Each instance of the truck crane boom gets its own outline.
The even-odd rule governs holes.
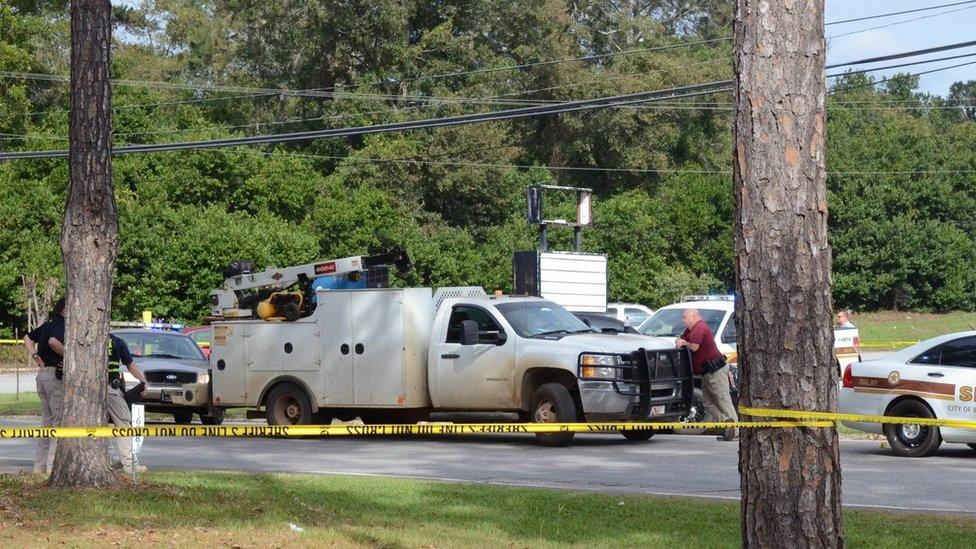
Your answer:
[[[223,286],[212,293],[212,315],[223,318],[246,318],[257,316],[263,319],[280,318],[291,321],[309,315],[314,309],[314,293],[316,288],[386,287],[388,283],[388,270],[390,265],[394,266],[400,274],[406,274],[411,268],[410,259],[402,248],[397,248],[390,252],[367,256],[353,256],[282,268],[270,268],[255,273],[249,261],[234,261],[224,272],[225,278]],[[288,289],[298,286],[293,292]]]

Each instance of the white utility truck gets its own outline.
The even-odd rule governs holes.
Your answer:
[[[689,355],[673,346],[673,340],[626,334],[608,335],[596,333],[560,305],[541,298],[489,296],[480,288],[441,288],[435,295],[430,288],[376,288],[334,289],[318,288],[314,293],[315,309],[294,321],[225,318],[212,323],[212,405],[216,408],[250,407],[249,418],[264,415],[270,425],[328,423],[334,418],[347,420],[358,416],[367,422],[418,421],[435,411],[514,411],[525,421],[546,422],[672,420],[686,415],[691,404],[693,387]],[[539,434],[542,444],[565,445],[572,439],[572,433]],[[626,431],[621,433],[630,440],[647,440],[654,431]]]

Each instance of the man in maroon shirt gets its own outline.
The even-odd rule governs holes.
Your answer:
[[[698,309],[686,309],[683,314],[682,320],[686,327],[684,333],[674,342],[677,347],[686,347],[692,352],[692,361],[693,373],[701,377],[702,399],[709,416],[716,421],[737,421],[737,415],[730,394],[729,369],[722,354],[718,349],[712,331],[702,318]],[[719,438],[723,440],[733,440],[737,435],[736,428],[727,428]]]

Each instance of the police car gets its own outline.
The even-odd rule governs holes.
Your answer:
[[[922,342],[892,354],[883,359],[852,363],[844,369],[838,409],[841,413],[976,421],[976,331],[945,335]],[[867,423],[844,421],[845,425],[866,432],[885,435],[893,451],[898,455],[908,457],[922,457],[934,454],[943,442],[967,444],[976,450],[976,430],[928,426]]]

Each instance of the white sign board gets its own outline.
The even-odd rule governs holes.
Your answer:
[[[607,303],[607,257],[602,255],[550,252],[540,253],[539,262],[539,289],[541,297],[559,304],[574,312],[592,312],[605,313]]]

